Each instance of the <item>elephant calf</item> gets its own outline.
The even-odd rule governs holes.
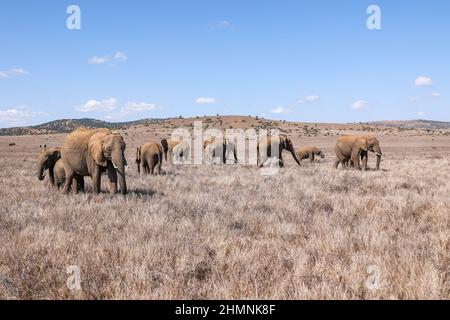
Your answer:
[[[306,148],[297,149],[296,153],[298,158],[300,161],[301,162],[303,160],[310,159],[311,163],[314,162],[315,158],[315,156],[320,156],[318,157],[324,158],[325,157],[323,153],[319,148],[315,147],[304,147]]]
[[[38,162],[37,175],[39,180],[43,180],[45,176],[45,171],[48,170],[49,176],[49,180],[52,186],[60,187],[64,184],[65,180],[65,172],[64,167],[61,160],[61,148],[57,147],[47,149],[46,144],[38,157]],[[71,187],[78,191],[84,191],[84,178],[77,175],[75,177],[76,183]]]
[[[142,167],[144,174],[154,174],[156,167],[156,173],[159,174],[161,173],[161,169],[163,158],[163,150],[162,146],[156,143],[147,143],[143,145],[137,147],[136,156],[137,171],[139,175]]]

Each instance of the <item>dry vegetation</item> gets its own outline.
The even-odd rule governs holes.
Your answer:
[[[59,145],[65,135],[14,137],[0,137],[0,144],[0,298],[113,299],[131,298],[142,299],[206,298],[219,299],[253,298],[258,299],[369,299],[376,298],[399,299],[450,299],[450,138],[443,136],[425,136],[391,135],[382,130],[378,131],[385,156],[382,162],[383,171],[355,172],[332,169],[334,137],[326,133],[338,134],[332,125],[319,125],[320,133],[309,137],[303,134],[303,125],[293,125],[284,129],[291,130],[295,145],[314,144],[324,149],[327,158],[312,165],[307,162],[299,169],[286,153],[287,166],[273,177],[262,177],[256,167],[236,166],[219,166],[203,167],[162,165],[166,175],[150,177],[138,177],[135,172],[133,153],[135,146],[155,136],[159,138],[173,127],[157,129],[149,125],[126,130],[129,196],[92,195],[89,178],[87,194],[63,196],[33,177],[35,157],[39,144]],[[82,291],[70,291],[67,286],[66,268],[71,265],[80,266]],[[369,289],[373,270],[379,270],[378,288]],[[297,136],[297,128],[301,129],[302,137]]]

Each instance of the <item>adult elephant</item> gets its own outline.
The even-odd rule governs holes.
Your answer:
[[[159,174],[161,173],[161,169],[163,158],[163,150],[162,146],[156,143],[152,142],[148,143],[142,145],[137,148],[136,156],[137,171],[139,175],[141,171],[141,164],[144,174],[154,174],[156,168],[156,173]]]
[[[168,159],[168,155],[169,153],[169,158],[172,163],[173,161],[173,152],[172,152],[174,147],[182,142],[181,140],[171,139],[168,140],[164,138],[164,139],[161,140],[161,146],[162,146],[166,162]]]
[[[81,128],[77,129],[67,136],[61,150],[61,158],[65,171],[66,179],[63,192],[67,193],[71,182],[76,174],[82,176],[91,176],[93,183],[93,189],[95,194],[100,193],[101,177],[101,173],[107,171],[109,182],[109,190],[111,194],[117,193],[117,182],[119,183],[121,194],[127,194],[127,187],[125,177],[125,170],[126,160],[124,154],[126,145],[121,135],[111,132],[111,130],[103,128],[94,130]]]
[[[170,155],[173,164],[180,164],[189,163],[191,159],[190,151],[191,149],[189,142],[185,141],[181,141],[173,147],[172,152],[171,150]]]
[[[280,168],[284,166],[282,155],[283,150],[286,150],[290,152],[293,158],[300,167],[301,164],[298,158],[291,140],[287,135],[281,134],[272,136],[270,135],[259,140],[257,146],[257,162],[259,167],[263,167],[267,160],[275,158],[279,164]]]
[[[228,159],[232,160],[235,164],[238,162],[237,157],[236,145],[229,139],[223,139],[223,141],[218,141],[208,142],[204,150],[205,162],[209,164],[226,164]],[[232,159],[229,158],[232,157]]]
[[[321,150],[319,148],[315,147],[303,147],[305,148],[298,149],[296,152],[298,159],[299,157],[300,162],[303,160],[310,159],[311,164],[315,159],[315,156],[320,156],[318,157],[324,158],[325,156]]]
[[[351,162],[354,168],[365,170],[367,169],[368,155],[369,150],[377,155],[376,168],[378,170],[380,169],[380,165],[382,153],[378,139],[373,136],[353,135],[339,137],[335,147],[336,158],[335,167],[337,169],[340,163],[343,169],[348,166],[348,162]],[[360,157],[362,161],[362,167],[360,163]]]

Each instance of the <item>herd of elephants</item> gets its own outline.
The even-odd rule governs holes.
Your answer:
[[[109,182],[109,191],[112,195],[118,192],[118,185],[122,194],[127,194],[125,171],[127,164],[124,152],[126,145],[122,136],[108,129],[90,129],[80,128],[75,130],[66,137],[61,147],[43,148],[38,157],[37,175],[39,180],[43,180],[47,170],[51,185],[62,189],[62,193],[75,192],[84,192],[84,177],[89,176],[92,180],[94,194],[100,193],[101,174],[106,172]],[[136,163],[138,173],[151,174],[160,174],[163,157],[173,163],[190,156],[191,145],[188,141],[173,139],[162,139],[160,143],[152,142],[146,143],[138,147],[136,151]],[[369,150],[377,155],[376,169],[379,170],[382,153],[378,139],[374,136],[354,135],[346,135],[338,138],[335,147],[336,159],[333,166],[337,169],[340,163],[343,169],[352,167],[358,170],[366,170]],[[307,147],[295,150],[291,140],[287,135],[281,134],[274,136],[269,136],[257,140],[257,165],[261,167],[266,166],[269,161],[276,160],[281,168],[283,164],[282,153],[284,149],[290,153],[299,166],[302,160],[309,159],[312,163],[317,155],[323,159],[325,154],[317,147]],[[228,139],[216,139],[211,137],[203,141],[203,154],[205,162],[214,163],[228,163],[229,155],[234,163],[238,163],[236,145]]]

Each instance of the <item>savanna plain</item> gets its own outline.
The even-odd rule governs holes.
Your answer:
[[[136,147],[142,143],[167,137],[174,127],[192,125],[192,119],[178,120],[127,127],[120,130],[126,142],[128,194],[111,196],[107,193],[106,178],[102,178],[102,194],[93,196],[90,178],[86,178],[86,193],[64,195],[34,176],[39,145],[60,146],[67,134],[50,134],[0,137],[0,298],[7,299],[450,299],[450,137],[445,131],[403,130],[381,126],[269,123],[291,136],[296,148],[308,145],[320,147],[326,156],[311,163],[305,159],[300,168],[285,151],[286,166],[273,176],[262,176],[256,166],[243,165],[203,166],[162,164],[163,174],[158,176],[138,176],[134,160]],[[375,134],[379,139],[383,152],[381,171],[334,170],[334,145],[339,134]],[[244,118],[212,118],[204,119],[209,126],[222,128],[258,126],[260,122]],[[79,268],[80,288],[74,289],[68,286],[70,265]],[[369,154],[369,167],[375,167],[375,155]]]

